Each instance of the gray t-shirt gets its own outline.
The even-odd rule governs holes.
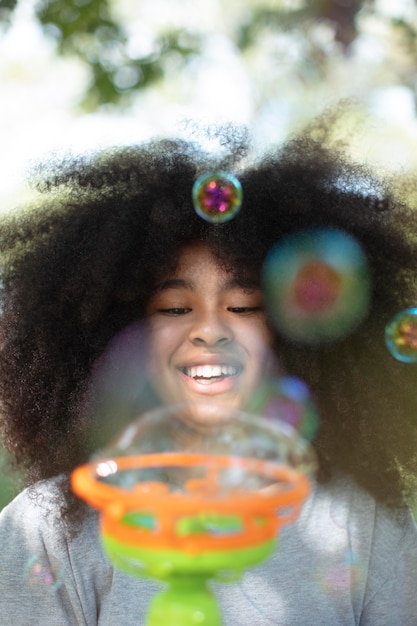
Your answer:
[[[239,582],[213,585],[222,610],[224,626],[312,625],[345,626],[400,626],[417,625],[417,529],[411,514],[389,511],[347,479],[340,478],[329,485],[315,487],[296,523],[282,530],[277,551],[268,561],[247,571]],[[2,626],[32,626],[37,623],[52,626],[145,626],[149,602],[159,587],[151,581],[132,577],[113,568],[101,549],[96,512],[92,511],[78,536],[74,540],[60,541],[47,510],[53,515],[54,481],[40,483],[36,501],[24,490],[0,515],[0,622]]]

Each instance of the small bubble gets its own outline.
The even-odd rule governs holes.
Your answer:
[[[26,583],[31,587],[39,589],[43,589],[56,590],[62,585],[62,569],[57,559],[43,555],[34,555],[29,558],[24,567],[24,578]]]
[[[391,354],[398,360],[407,363],[417,363],[417,308],[409,308],[395,315],[391,322],[386,326],[385,333],[385,338],[387,347]]]
[[[341,561],[322,571],[318,578],[318,583],[321,591],[328,595],[350,592],[352,594],[358,592],[365,579],[365,575],[364,568],[349,548],[343,555]]]
[[[237,178],[229,174],[222,172],[206,174],[198,178],[194,184],[192,192],[192,196],[195,210],[198,215],[207,221],[214,223],[222,223],[231,220],[239,212],[242,201],[242,189],[240,183]]]
[[[308,387],[303,381],[293,376],[283,376],[270,379],[256,389],[252,394],[249,406],[249,410],[273,421],[277,420],[288,424],[299,433],[301,437],[310,440],[314,438],[318,429],[319,421],[318,413]]]

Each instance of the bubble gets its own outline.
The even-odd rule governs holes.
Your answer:
[[[30,587],[40,589],[38,590],[47,589],[53,591],[59,588],[62,583],[62,570],[58,560],[53,557],[49,557],[45,555],[33,555],[28,560],[24,567],[24,577],[25,581]]]
[[[198,215],[207,221],[214,223],[221,223],[231,220],[239,212],[242,201],[242,189],[239,181],[234,176],[224,172],[219,172],[215,173],[209,173],[200,177],[195,181],[192,192],[192,197],[195,210]]]
[[[267,305],[273,322],[279,332],[292,340],[313,344],[341,339],[355,329],[364,318],[369,310],[371,288],[369,268],[364,254],[358,243],[350,235],[334,229],[316,229],[292,234],[272,248],[266,259],[263,270],[263,283]]]
[[[417,363],[417,308],[409,308],[395,315],[391,322],[386,326],[385,333],[385,338],[387,347],[391,354],[398,360],[407,363]]]
[[[120,432],[121,428],[128,423],[141,412],[153,406],[155,393],[152,386],[147,365],[148,357],[148,342],[146,329],[142,323],[136,322],[121,330],[110,342],[95,363],[90,381],[90,411],[93,417],[88,437],[89,445],[92,450],[104,445]]]
[[[359,591],[365,579],[365,572],[363,566],[351,549],[347,549],[342,556],[341,561],[321,571],[318,576],[318,583],[320,588],[326,595],[341,594],[348,592],[352,594]]]
[[[93,457],[96,463],[96,473],[99,481],[126,490],[132,490],[138,485],[152,483],[153,488],[157,483],[168,493],[187,490],[190,483],[196,486],[206,479],[208,468],[205,464],[186,467],[171,465],[119,468],[117,460],[121,458],[174,452],[210,455],[231,456],[231,463],[219,471],[217,478],[219,488],[225,493],[238,487],[254,491],[271,483],[269,478],[248,470],[245,465],[238,462],[238,457],[254,458],[284,465],[308,473],[315,471],[315,455],[310,445],[288,424],[274,420],[267,420],[256,415],[227,407],[202,404],[198,406],[185,405],[159,407],[138,417],[108,446],[97,452]]]
[[[293,376],[281,376],[269,380],[255,390],[250,401],[249,410],[271,420],[279,420],[288,424],[298,432],[301,437],[309,440],[313,439],[318,429],[319,419],[317,410],[308,387],[303,381]]]

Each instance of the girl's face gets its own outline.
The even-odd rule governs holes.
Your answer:
[[[170,404],[187,401],[192,402],[215,400],[228,407],[242,407],[272,366],[269,345],[271,339],[264,312],[262,294],[258,283],[245,277],[241,279],[224,271],[206,247],[197,244],[184,247],[176,270],[164,278],[149,301],[146,311],[150,330],[150,366],[155,386],[164,401]]]

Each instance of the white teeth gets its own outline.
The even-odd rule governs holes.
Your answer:
[[[184,373],[188,376],[194,378],[217,378],[223,376],[235,376],[238,372],[238,368],[231,365],[202,365],[188,368],[184,368]]]

